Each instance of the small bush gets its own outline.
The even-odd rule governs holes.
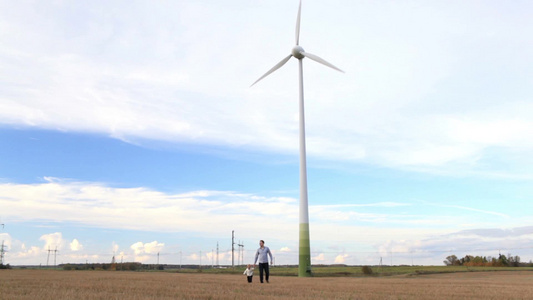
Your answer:
[[[372,267],[367,266],[363,266],[362,269],[363,274],[368,275],[372,275],[373,273],[373,272],[371,268]]]

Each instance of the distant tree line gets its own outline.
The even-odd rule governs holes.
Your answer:
[[[59,267],[65,270],[96,270],[119,271],[135,271],[154,270],[158,270],[185,269],[199,269],[200,271],[204,268],[211,268],[211,266],[187,265],[156,264],[143,264],[139,262],[126,262],[122,263],[76,263],[60,264]]]
[[[450,255],[443,261],[445,265],[450,266],[478,266],[501,267],[512,267],[529,266],[533,266],[533,262],[528,263],[528,264],[520,262],[520,256],[513,256],[510,254],[507,256],[499,254],[498,258],[489,256],[477,256],[467,255],[460,259],[455,255]]]
[[[9,264],[3,265],[5,264],[0,264],[0,269],[11,269],[11,266]]]

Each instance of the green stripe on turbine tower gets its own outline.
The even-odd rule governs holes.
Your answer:
[[[307,277],[312,275],[311,268],[311,263],[309,231],[309,224],[300,224],[300,230],[299,237],[300,235],[299,248],[299,260],[298,277]]]
[[[299,277],[304,277],[311,276],[311,259],[308,211],[307,182],[306,161],[305,130],[303,76],[303,67],[302,60],[306,57],[317,62],[341,72],[343,71],[319,57],[313,54],[306,52],[299,44],[301,8],[301,0],[300,2],[297,18],[296,27],[296,44],[289,55],[283,59],[252,84],[252,86],[267,76],[283,66],[292,57],[298,59],[299,63],[299,133],[300,155],[300,204],[299,221],[300,225],[299,242]]]

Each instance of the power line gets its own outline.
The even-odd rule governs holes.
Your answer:
[[[244,246],[243,244],[239,244],[242,242],[239,242],[238,246],[239,248],[239,254],[240,264],[241,266],[244,262]]]
[[[54,255],[54,266],[55,268],[57,264],[56,263],[56,258],[58,250],[57,249],[57,245],[54,251],[53,249]]]
[[[49,264],[49,260],[50,254],[51,251],[49,246],[47,251],[48,253],[47,259],[47,263],[46,265],[48,268]]]
[[[234,230],[232,230],[232,249],[231,247],[232,255],[232,268],[234,268],[234,247],[235,243],[234,240]]]
[[[8,252],[4,249],[7,247],[4,245],[4,241],[2,241],[2,244],[0,250],[0,264],[3,264],[4,262],[4,258],[5,252]]]
[[[0,250],[0,264],[3,264],[4,262],[4,258],[5,252],[8,252],[5,250],[6,248],[5,244],[4,246],[4,241],[3,239],[2,244]],[[4,223],[1,223],[2,229],[4,228]]]

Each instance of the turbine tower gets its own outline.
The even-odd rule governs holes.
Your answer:
[[[343,72],[343,71],[321,58],[313,54],[307,52],[299,45],[301,6],[301,1],[300,1],[297,18],[295,36],[296,44],[292,49],[291,53],[272,68],[251,85],[252,86],[267,76],[283,66],[292,57],[298,59],[299,65],[299,139],[300,161],[300,191],[299,214],[299,269],[298,271],[299,277],[304,277],[311,276],[311,263],[309,229],[308,204],[307,183],[306,156],[305,129],[304,99],[303,78],[303,58],[308,58],[338,71]]]

